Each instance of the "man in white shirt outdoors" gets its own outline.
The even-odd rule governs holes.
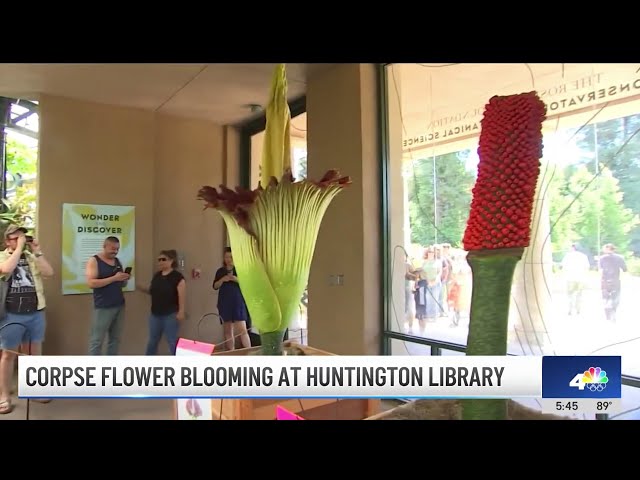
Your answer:
[[[562,261],[562,268],[567,286],[568,302],[568,315],[576,314],[580,315],[582,293],[585,287],[585,283],[587,275],[590,269],[590,263],[587,255],[579,251],[574,243],[570,250],[564,257]]]

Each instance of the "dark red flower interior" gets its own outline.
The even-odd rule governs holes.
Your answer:
[[[478,176],[474,187],[470,213],[463,240],[465,250],[473,250],[524,247],[529,245],[534,198],[539,175],[543,144],[542,125],[546,117],[546,107],[535,91],[516,95],[492,97],[486,106],[481,129],[478,152],[479,156]]]
[[[253,190],[248,190],[241,187],[236,187],[235,191],[230,189],[223,185],[220,185],[219,190],[210,186],[205,186],[200,189],[198,193],[197,199],[205,201],[205,208],[212,208],[225,210],[234,216],[239,224],[249,232],[249,222],[248,209],[264,190],[261,186]],[[332,186],[337,186],[344,187],[351,184],[351,179],[347,176],[341,176],[337,170],[329,170],[325,174],[319,181],[314,181],[306,179],[296,182],[290,170],[286,170],[280,182],[303,185],[305,183],[310,183],[320,188],[326,188]],[[279,182],[275,177],[272,177],[266,189],[278,187]]]

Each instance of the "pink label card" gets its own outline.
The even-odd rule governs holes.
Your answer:
[[[210,356],[213,352],[215,348],[215,345],[183,338],[179,338],[176,350],[176,355],[203,355]]]
[[[276,419],[279,420],[303,420],[305,419],[296,414],[291,412],[284,408],[278,405],[276,408]]]

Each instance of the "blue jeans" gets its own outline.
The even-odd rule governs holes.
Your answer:
[[[176,312],[168,315],[157,315],[151,314],[149,317],[149,337],[146,350],[146,355],[157,355],[158,346],[163,335],[164,334],[169,347],[169,351],[171,355],[175,355],[178,338],[178,333],[179,325],[176,316]]]
[[[107,308],[94,308],[89,344],[89,355],[101,355],[104,341],[108,335],[107,350],[107,355],[117,355],[119,347],[120,339],[124,324],[124,313],[125,305]]]
[[[426,299],[426,317],[432,319],[437,318],[442,310],[440,300],[440,296],[442,289],[442,283],[437,283],[431,286],[427,286]]]
[[[46,325],[44,310],[40,310],[32,313],[23,314],[7,313],[5,318],[0,323],[0,348],[8,350],[17,350],[21,344],[40,344],[44,342]]]

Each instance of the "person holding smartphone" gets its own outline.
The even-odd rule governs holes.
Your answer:
[[[238,282],[237,272],[234,265],[232,252],[230,247],[226,247],[224,251],[223,260],[223,265],[216,272],[213,284],[213,289],[218,291],[218,297],[217,306],[220,320],[223,325],[226,348],[228,350],[234,350],[235,346],[235,338],[240,337],[243,348],[247,348],[251,347],[251,343],[247,328],[247,323],[249,319],[249,315],[247,307]]]
[[[107,350],[107,355],[117,355],[124,321],[125,300],[123,290],[129,280],[131,271],[126,272],[117,256],[120,248],[120,242],[117,237],[111,236],[105,239],[102,252],[90,258],[86,265],[86,277],[88,286],[93,290],[93,314],[89,344],[89,355],[101,355],[104,341],[108,335]]]
[[[44,312],[46,305],[42,278],[53,276],[53,269],[45,257],[40,245],[35,238],[26,236],[27,228],[11,225],[5,232],[6,249],[0,253],[0,281],[9,282],[6,286],[5,315],[0,321],[0,347],[2,351],[0,359],[0,414],[7,414],[13,410],[11,391],[14,369],[14,364],[18,351],[22,346],[22,353],[41,354],[41,346],[44,340],[46,324]],[[45,404],[48,399],[38,399]]]

